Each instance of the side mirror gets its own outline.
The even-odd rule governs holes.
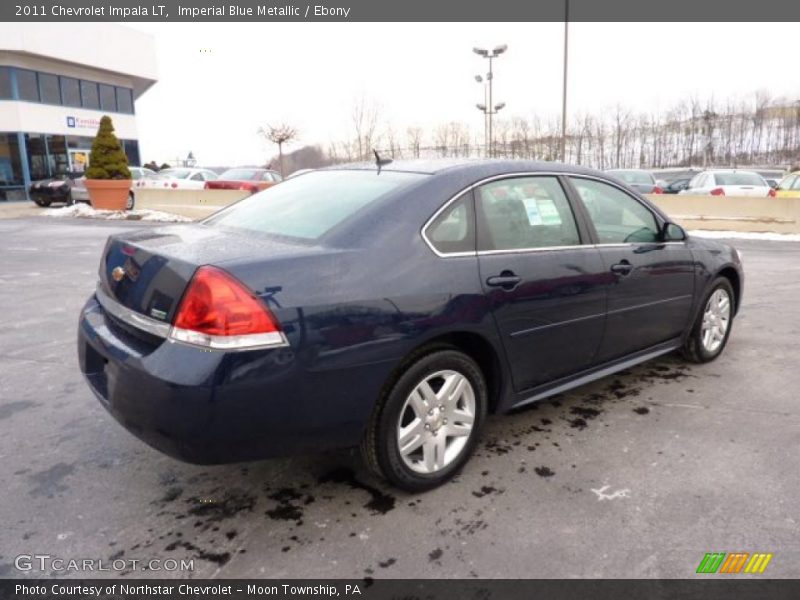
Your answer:
[[[678,241],[683,241],[688,237],[682,227],[672,222],[666,221],[663,226],[661,233],[661,239],[663,242]]]

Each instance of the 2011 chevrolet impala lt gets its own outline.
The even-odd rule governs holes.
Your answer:
[[[725,347],[742,294],[743,275],[738,251],[722,243],[691,237],[631,188],[598,172],[567,165],[513,161],[392,162],[377,162],[308,172],[230,206],[199,223],[138,230],[110,236],[100,264],[98,287],[81,312],[78,343],[81,369],[101,404],[128,430],[164,453],[195,463],[222,463],[359,445],[368,464],[394,484],[408,490],[425,490],[446,481],[469,459],[487,412],[505,412],[678,349],[695,363],[714,360]]]

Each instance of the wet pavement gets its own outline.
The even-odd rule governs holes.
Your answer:
[[[671,355],[511,414],[489,418],[476,454],[456,480],[422,496],[398,492],[369,475],[352,452],[213,467],[189,466],[159,454],[128,434],[103,410],[79,375],[75,346],[76,315],[94,286],[99,255],[109,233],[146,224],[33,219],[0,220],[0,421],[0,577],[82,576],[145,577],[345,577],[349,578],[498,577],[691,577],[706,552],[773,552],[768,576],[800,577],[800,409],[798,355],[800,332],[800,243],[740,241],[747,276],[744,305],[723,357],[707,366],[688,365]],[[15,556],[30,555],[110,561],[193,559],[193,571],[115,570],[98,573],[14,568]]]

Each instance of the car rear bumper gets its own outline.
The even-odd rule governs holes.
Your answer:
[[[388,368],[365,367],[332,371],[306,372],[290,347],[246,352],[209,351],[172,341],[135,335],[105,312],[93,295],[81,312],[78,335],[78,352],[81,370],[95,395],[112,416],[128,430],[154,448],[178,459],[197,464],[221,464],[352,446],[358,443],[376,397],[375,389]],[[354,394],[354,377],[360,377],[365,387]]]

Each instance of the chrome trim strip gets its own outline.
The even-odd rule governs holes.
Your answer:
[[[677,243],[685,243],[685,241],[675,242],[648,242],[613,244],[583,244],[572,246],[564,246],[509,250],[470,251],[449,253],[443,253],[437,250],[427,236],[426,231],[433,221],[454,202],[458,200],[462,195],[471,191],[479,186],[499,179],[542,176],[551,177],[557,176],[582,178],[595,180],[615,187],[638,202],[655,216],[658,222],[662,221],[662,217],[628,190],[610,179],[584,174],[566,172],[552,172],[544,171],[534,172],[520,171],[491,176],[478,181],[470,185],[458,192],[448,200],[425,222],[420,231],[421,236],[432,252],[439,257],[444,258],[474,256],[505,253],[522,253],[538,251],[572,249],[594,247],[622,247],[650,243],[659,245]]]
[[[598,318],[604,318],[607,313],[599,313],[566,320],[555,323],[552,323],[531,328],[517,331],[510,333],[510,338],[527,335],[539,331],[561,326]]]
[[[182,343],[207,350],[240,351],[284,347],[289,345],[288,341],[283,332],[278,331],[265,333],[227,336],[210,335],[180,328],[172,327],[169,338],[171,342]]]
[[[112,298],[107,294],[98,286],[95,292],[95,296],[103,309],[114,317],[127,324],[151,334],[163,338],[168,338],[172,326],[168,323],[159,321],[135,312]]]
[[[628,307],[607,311],[606,315],[613,315],[631,311],[643,308],[645,308],[686,299],[692,299],[693,295],[680,295],[682,296],[673,297]]]

